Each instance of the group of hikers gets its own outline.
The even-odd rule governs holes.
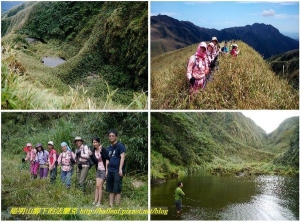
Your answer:
[[[192,94],[196,93],[201,89],[205,88],[207,81],[212,81],[212,75],[214,71],[218,70],[218,56],[225,55],[229,55],[229,50],[226,41],[223,46],[221,50],[216,37],[212,37],[212,40],[208,44],[204,41],[199,43],[196,53],[190,57],[188,62],[186,75],[188,80],[190,84],[190,93]],[[238,46],[235,42],[231,46],[230,53],[234,58],[240,53],[237,50]]]
[[[40,178],[47,178],[49,171],[50,173],[50,181],[55,184],[58,165],[61,169],[61,181],[65,184],[67,188],[71,188],[71,179],[74,169],[77,164],[77,182],[76,186],[84,192],[86,191],[86,181],[90,168],[95,164],[96,172],[96,183],[95,196],[93,204],[99,207],[102,203],[102,188],[106,179],[106,190],[109,194],[109,201],[110,207],[113,207],[114,200],[117,205],[119,205],[121,199],[122,181],[124,174],[126,148],[122,143],[118,142],[118,134],[116,130],[109,130],[108,137],[110,144],[110,146],[106,149],[102,146],[99,138],[95,136],[92,140],[93,151],[84,143],[84,140],[80,137],[75,137],[74,142],[76,148],[75,153],[72,151],[66,142],[61,142],[61,152],[60,154],[55,150],[53,141],[48,141],[48,151],[46,151],[40,142],[34,148],[31,143],[27,143],[25,149],[27,153],[26,158],[22,158],[22,162],[30,161],[30,167],[31,177],[35,180],[38,176],[38,172]]]

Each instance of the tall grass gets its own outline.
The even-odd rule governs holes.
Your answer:
[[[71,189],[67,190],[64,185],[60,182],[60,168],[58,174],[55,185],[50,183],[50,178],[44,179],[38,179],[34,180],[30,179],[30,175],[28,163],[24,167],[20,167],[21,157],[17,156],[7,155],[2,153],[2,159],[1,163],[2,169],[2,181],[1,185],[2,207],[2,220],[88,220],[147,220],[148,215],[136,214],[119,215],[115,214],[89,214],[91,215],[76,213],[78,214],[61,214],[41,215],[43,214],[33,215],[28,214],[14,215],[10,214],[11,207],[18,207],[63,208],[96,209],[92,204],[94,200],[95,180],[95,168],[90,169],[87,181],[87,190],[85,194],[75,187],[76,179],[76,171],[73,173],[71,185]],[[133,185],[134,177],[125,176],[123,180],[123,189],[120,207],[114,205],[114,209],[148,209],[148,185],[145,181],[142,186],[135,188]],[[109,208],[109,196],[105,189],[104,184],[103,203],[101,207],[104,210]]]
[[[102,80],[101,86],[97,85],[97,90],[101,90],[104,92],[102,97],[95,97],[88,92],[94,90],[90,87],[81,85],[70,86],[62,82],[53,72],[50,68],[46,67],[40,63],[36,63],[36,58],[26,56],[23,51],[18,50],[22,45],[18,44],[13,47],[6,45],[2,46],[2,73],[1,77],[2,87],[2,96],[1,105],[2,109],[91,109],[144,109],[147,105],[147,97],[146,93],[142,93],[141,96],[132,95],[132,102],[128,102],[129,105],[121,104],[118,100],[119,95],[116,93],[118,89],[112,90],[108,84]],[[100,87],[104,84],[107,87]]]
[[[205,89],[201,91],[191,99],[188,93],[189,86],[186,77],[186,67],[189,57],[195,53],[197,45],[193,45],[188,47],[161,55],[151,59],[151,107],[154,109],[299,109],[299,100],[298,91],[293,89],[286,80],[279,79],[270,69],[270,68],[259,54],[255,50],[239,40],[238,44],[241,52],[235,59],[230,56],[219,56],[219,70],[214,73],[214,80],[208,83]]]

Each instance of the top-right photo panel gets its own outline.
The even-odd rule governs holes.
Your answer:
[[[209,2],[163,2],[151,1],[151,110],[253,110],[268,109],[272,110],[276,109],[299,110],[299,2],[219,2],[215,1]]]

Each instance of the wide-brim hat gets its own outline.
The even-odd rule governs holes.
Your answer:
[[[42,144],[40,143],[36,143],[38,144],[34,147],[36,148],[40,147],[43,148]]]
[[[26,147],[32,147],[32,144],[31,143],[27,143]]]
[[[217,38],[216,37],[212,37],[211,43],[213,41],[217,41],[218,42]]]
[[[74,140],[74,142],[79,141],[83,141],[81,142],[85,141],[79,136],[76,136]]]

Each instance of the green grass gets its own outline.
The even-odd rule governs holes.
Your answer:
[[[198,44],[161,55],[151,59],[151,107],[154,109],[299,109],[299,98],[298,91],[292,88],[287,81],[279,78],[271,71],[269,66],[257,52],[243,42],[239,41],[238,44],[241,52],[235,60],[230,56],[224,56],[220,57],[220,62],[219,69],[214,75],[214,80],[208,83],[205,89],[201,91],[191,99],[188,93],[189,86],[186,77],[186,67],[189,57],[194,54]]]
[[[67,190],[64,185],[60,182],[60,170],[55,184],[50,183],[49,174],[47,179],[38,179],[34,180],[30,179],[29,164],[27,162],[25,167],[20,168],[21,161],[21,156],[17,156],[13,157],[2,154],[2,160],[1,164],[2,170],[2,186],[1,190],[2,198],[2,220],[13,220],[17,219],[22,220],[104,220],[147,220],[148,215],[137,214],[133,215],[103,214],[79,214],[54,215],[56,214],[44,215],[40,214],[36,215],[11,215],[9,212],[10,207],[17,207],[64,208],[93,209],[97,209],[92,204],[94,199],[95,179],[95,169],[93,168],[89,171],[86,194],[84,194],[78,189],[74,187],[75,183],[75,173],[73,173],[71,185],[71,189]],[[133,187],[133,181],[137,179],[144,180],[144,177],[125,176],[123,180],[123,191],[120,206],[114,206],[113,209],[118,210],[119,208],[132,210],[135,209],[147,209],[148,205],[148,185],[147,180],[143,181],[143,185],[137,188]],[[102,209],[109,209],[109,194],[104,190],[103,199],[103,204]]]
[[[2,103],[2,109],[147,109],[148,50],[147,23],[148,19],[147,4],[139,2],[129,4],[125,2],[107,2],[90,4],[85,2],[71,3],[51,2],[53,3],[39,2],[33,4],[29,4],[8,15],[9,13],[2,17],[2,44],[5,48],[2,52],[2,66],[14,67],[16,60],[22,69],[22,78],[16,78],[14,88],[14,102],[11,98],[11,105]],[[41,59],[46,56],[51,57],[61,57],[66,59],[65,63],[53,68],[48,67],[42,64]],[[27,43],[25,37],[33,37],[43,39],[47,42]],[[55,16],[60,19],[57,23],[53,22],[49,25]],[[5,57],[9,57],[13,54],[13,59],[3,59]],[[21,73],[14,72],[19,77]],[[79,16],[86,13],[86,16]],[[19,106],[14,106],[13,102]]]
[[[22,45],[19,44],[12,48],[10,45],[3,46],[2,57],[2,101],[1,105],[3,109],[145,109],[147,106],[147,92],[133,93],[130,91],[121,91],[117,89],[112,89],[99,75],[94,74],[83,79],[81,84],[78,83],[71,86],[63,82],[55,73],[55,69],[44,66],[40,61],[44,52],[39,50],[40,44],[31,46],[25,50]],[[58,56],[49,45],[47,49],[43,49],[50,55]],[[40,52],[31,57],[27,55],[28,51],[35,51]],[[24,70],[31,70],[30,72]],[[97,80],[95,84],[95,79]]]

